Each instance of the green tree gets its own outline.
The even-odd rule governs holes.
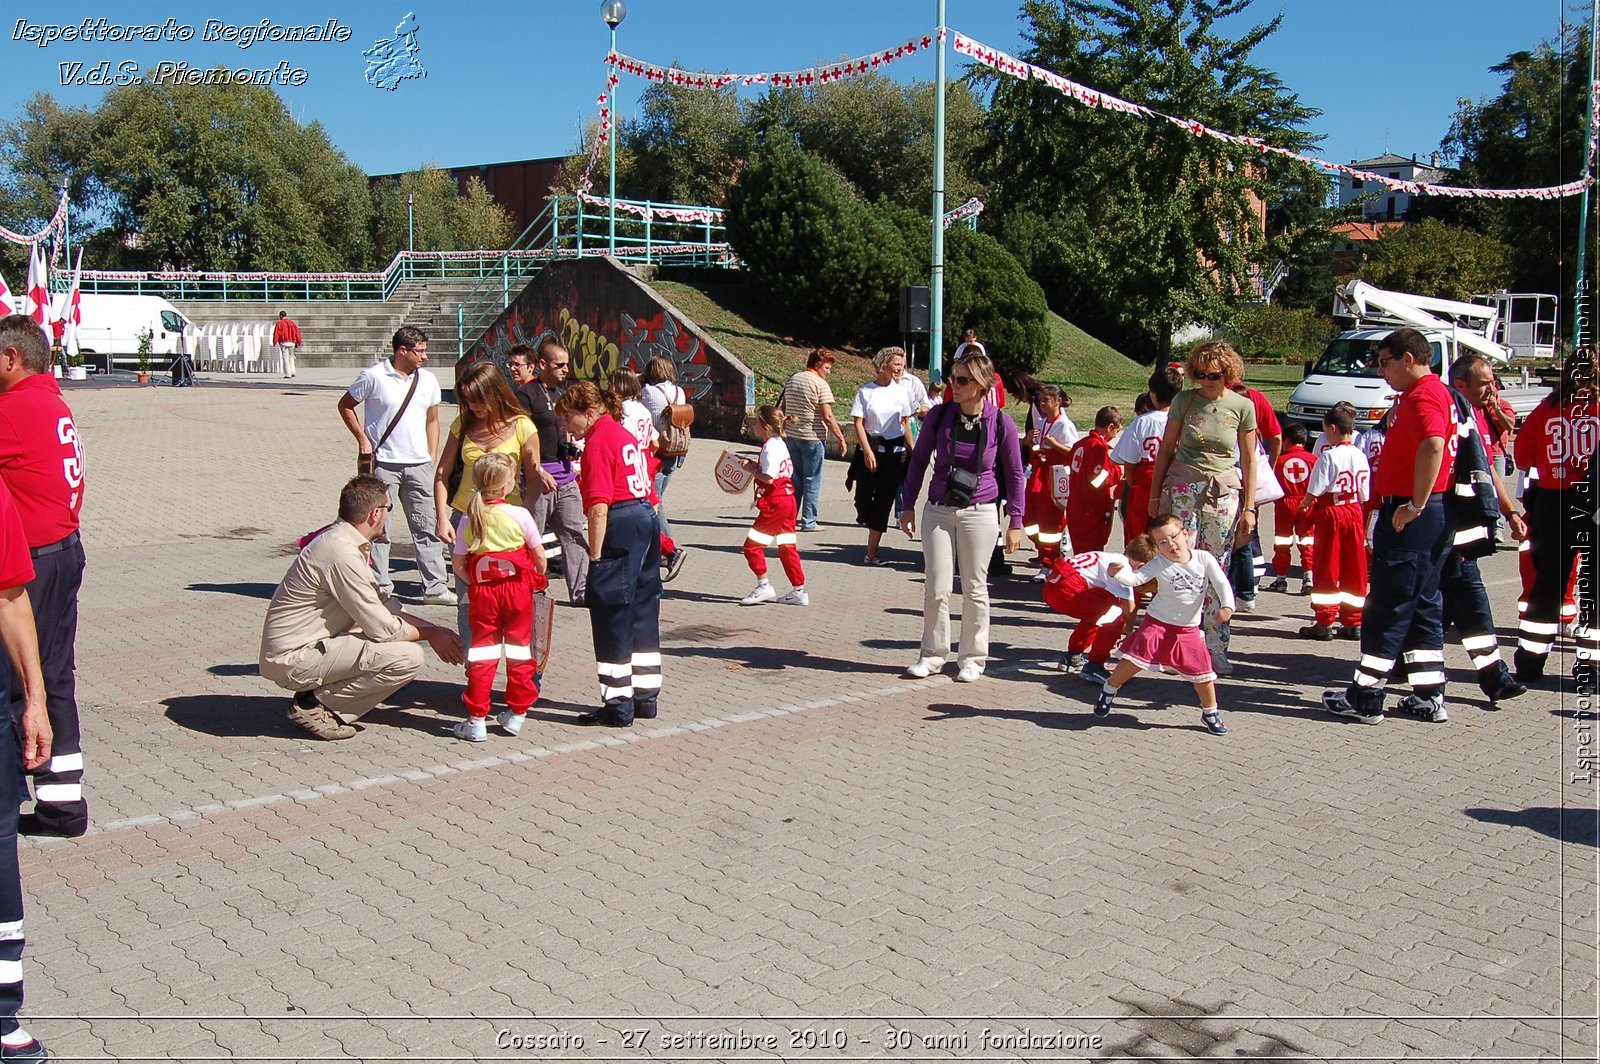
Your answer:
[[[815,156],[778,141],[753,153],[727,200],[727,227],[730,240],[747,265],[754,285],[777,307],[783,307],[801,333],[835,343],[847,341],[875,342],[894,333],[897,292],[914,277],[914,261],[893,221],[862,200],[849,183]]]
[[[992,87],[985,171],[999,208],[998,232],[1042,286],[1055,309],[1121,350],[1151,358],[1168,352],[1173,329],[1191,322],[1217,324],[1227,320],[1232,302],[1251,288],[1251,268],[1269,267],[1287,251],[1280,238],[1262,230],[1258,202],[1278,200],[1300,164],[1191,134],[1164,121],[1083,107],[1043,84],[979,70],[973,82]],[[1025,0],[1022,13],[1030,28],[1025,60],[1171,116],[1200,120],[1217,129],[1299,151],[1316,141],[1300,127],[1319,113],[1301,104],[1275,74],[1250,62],[1250,53],[1279,27],[1281,15],[1233,39],[1221,34],[1218,23],[1247,9],[1249,0]]]
[[[73,203],[83,203],[99,193],[87,160],[96,123],[93,114],[85,108],[65,108],[49,94],[36,94],[24,103],[16,120],[0,124],[0,217],[10,228],[32,232],[49,220],[59,200],[61,181],[66,180]],[[0,262],[13,276],[18,269],[26,270],[26,248],[0,241]]]
[[[947,229],[945,247],[947,280],[943,324],[945,338],[959,338],[965,328],[975,328],[998,367],[1009,375],[1036,372],[1050,354],[1051,338],[1047,322],[1048,306],[1042,288],[1028,276],[1016,258],[995,238],[958,225]]]
[[[1378,287],[1455,300],[1468,300],[1472,295],[1505,287],[1511,276],[1512,249],[1493,238],[1434,219],[1424,219],[1387,232],[1376,244],[1372,257],[1359,268],[1358,275]]]
[[[932,197],[934,83],[901,84],[878,72],[871,73],[805,89],[773,89],[749,110],[749,140],[761,143],[786,140],[816,155],[844,176],[868,202],[927,210]],[[967,85],[954,81],[947,86],[946,115],[946,200],[954,205],[983,192],[972,167],[983,140],[983,108]]]
[[[470,177],[466,194],[460,193],[456,180],[443,170],[431,164],[399,176],[397,180],[372,190],[375,244],[384,256],[407,247],[407,195],[411,197],[411,226],[416,251],[504,248],[515,237],[513,220],[509,212],[493,202],[480,178]]]
[[[143,267],[180,266],[203,269],[335,270],[372,261],[367,178],[332,144],[320,124],[299,125],[269,88],[235,84],[200,86],[140,84],[111,89],[96,113],[95,134],[87,162],[103,192],[95,204],[105,219],[98,248],[102,259]]]
[[[1490,100],[1461,101],[1441,149],[1460,164],[1454,184],[1498,188],[1537,187],[1565,183],[1581,175],[1588,95],[1588,42],[1585,28],[1575,28],[1564,49],[1549,41],[1532,50],[1516,52],[1491,70],[1506,77],[1501,93]],[[1578,217],[1577,201],[1438,199],[1421,202],[1425,212],[1493,236],[1512,249],[1508,288],[1561,294],[1563,308],[1569,308],[1575,280],[1575,257]],[[1600,198],[1590,194],[1590,236],[1600,220]]]
[[[689,204],[722,204],[741,163],[746,141],[745,108],[732,87],[721,90],[696,89],[654,82],[641,95],[639,120],[623,124],[618,146],[628,157],[631,166],[626,172],[619,163],[619,193],[625,186],[628,197]]]

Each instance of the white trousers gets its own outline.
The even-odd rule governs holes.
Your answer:
[[[988,566],[999,532],[999,513],[993,502],[959,509],[928,503],[924,508],[921,520],[925,567],[924,626],[920,656],[943,661],[950,652],[950,601],[953,571],[959,571],[964,601],[962,612],[958,664],[984,667],[988,658],[990,604],[987,583]]]

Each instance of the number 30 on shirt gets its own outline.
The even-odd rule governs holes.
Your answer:
[[[622,462],[630,469],[627,481],[628,489],[634,498],[648,498],[650,493],[650,482],[645,454],[637,443],[625,445],[622,451]]]

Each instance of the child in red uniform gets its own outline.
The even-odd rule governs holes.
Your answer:
[[[773,601],[786,605],[807,606],[809,602],[804,575],[796,543],[797,502],[792,483],[793,466],[790,453],[782,437],[783,415],[775,406],[763,405],[755,413],[755,430],[762,443],[759,459],[743,459],[744,463],[755,470],[757,518],[747,533],[743,554],[758,580],[754,590],[740,602],[743,606]],[[774,543],[792,590],[780,598],[767,579],[766,547]]]
[[[1117,407],[1107,406],[1097,411],[1094,428],[1073,447],[1068,463],[1071,470],[1069,499],[1066,509],[1067,532],[1076,552],[1101,551],[1108,541],[1115,510],[1116,497],[1122,481],[1122,470],[1111,458],[1111,445],[1121,431],[1122,419]]]
[[[1122,631],[1124,617],[1132,617],[1135,601],[1131,589],[1109,576],[1112,565],[1139,567],[1153,558],[1155,552],[1147,537],[1142,537],[1129,546],[1127,555],[1105,552],[1088,552],[1054,560],[1048,573],[1043,590],[1043,600],[1055,612],[1078,618],[1080,622],[1070,636],[1067,650],[1061,661],[1061,671],[1082,670],[1082,678],[1087,682],[1102,684],[1110,677],[1106,665]]]
[[[1315,547],[1315,566],[1311,597],[1315,622],[1298,630],[1301,637],[1326,641],[1333,639],[1336,618],[1342,625],[1344,638],[1358,639],[1368,583],[1368,564],[1364,511],[1370,492],[1370,471],[1365,454],[1353,444],[1356,410],[1352,404],[1340,401],[1324,415],[1324,431],[1329,445],[1314,465],[1299,508],[1312,515]]]
[[[648,475],[650,480],[648,500],[652,508],[659,514],[661,502],[654,486],[655,478],[662,465],[657,449],[659,435],[648,409],[640,400],[642,389],[638,374],[626,367],[618,367],[610,376],[610,391],[621,404],[622,412],[617,419],[638,441],[646,457]],[[659,536],[664,582],[669,582],[677,576],[687,554],[678,548],[673,538],[662,531]]]
[[[467,590],[471,644],[467,652],[467,687],[462,699],[470,718],[453,726],[456,737],[472,742],[485,742],[491,690],[502,654],[507,664],[506,700],[509,708],[496,716],[505,733],[517,736],[538,693],[532,651],[533,591],[546,588],[546,558],[536,523],[525,508],[505,503],[505,495],[515,486],[518,469],[514,457],[491,452],[478,459],[473,468],[477,490],[457,528],[452,563],[457,578]]]
[[[1037,426],[1038,438],[1030,456],[1029,476],[1025,496],[1024,531],[1035,543],[1041,567],[1048,570],[1052,562],[1061,557],[1064,519],[1061,508],[1054,503],[1051,467],[1067,465],[1075,439],[1070,421],[1064,411],[1064,399],[1061,389],[1053,384],[1038,387],[1037,399],[1041,417]]]
[[[1284,491],[1284,497],[1274,503],[1274,541],[1273,568],[1276,578],[1265,587],[1268,591],[1287,592],[1292,548],[1298,546],[1302,572],[1301,592],[1305,593],[1311,586],[1314,567],[1314,532],[1311,512],[1300,505],[1316,459],[1305,446],[1310,436],[1303,424],[1291,423],[1285,430],[1286,446],[1274,466],[1274,475]]]
[[[1156,369],[1149,379],[1147,395],[1153,409],[1137,416],[1124,432],[1119,435],[1111,452],[1111,459],[1118,463],[1124,473],[1128,498],[1124,519],[1124,541],[1125,547],[1145,531],[1149,520],[1148,510],[1155,462],[1166,427],[1170,404],[1183,386],[1182,372],[1172,367]]]

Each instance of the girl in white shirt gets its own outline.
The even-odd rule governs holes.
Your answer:
[[[1194,550],[1179,518],[1165,513],[1151,520],[1146,534],[1160,556],[1139,568],[1112,565],[1109,576],[1130,588],[1155,579],[1158,588],[1137,631],[1123,643],[1120,661],[1095,703],[1094,714],[1100,717],[1108,715],[1120,687],[1143,669],[1158,666],[1169,668],[1192,683],[1200,700],[1202,724],[1214,735],[1225,734],[1217,704],[1214,669],[1200,627],[1208,584],[1221,604],[1215,616],[1220,625],[1231,621],[1234,602],[1231,588],[1216,558],[1206,550]]]

